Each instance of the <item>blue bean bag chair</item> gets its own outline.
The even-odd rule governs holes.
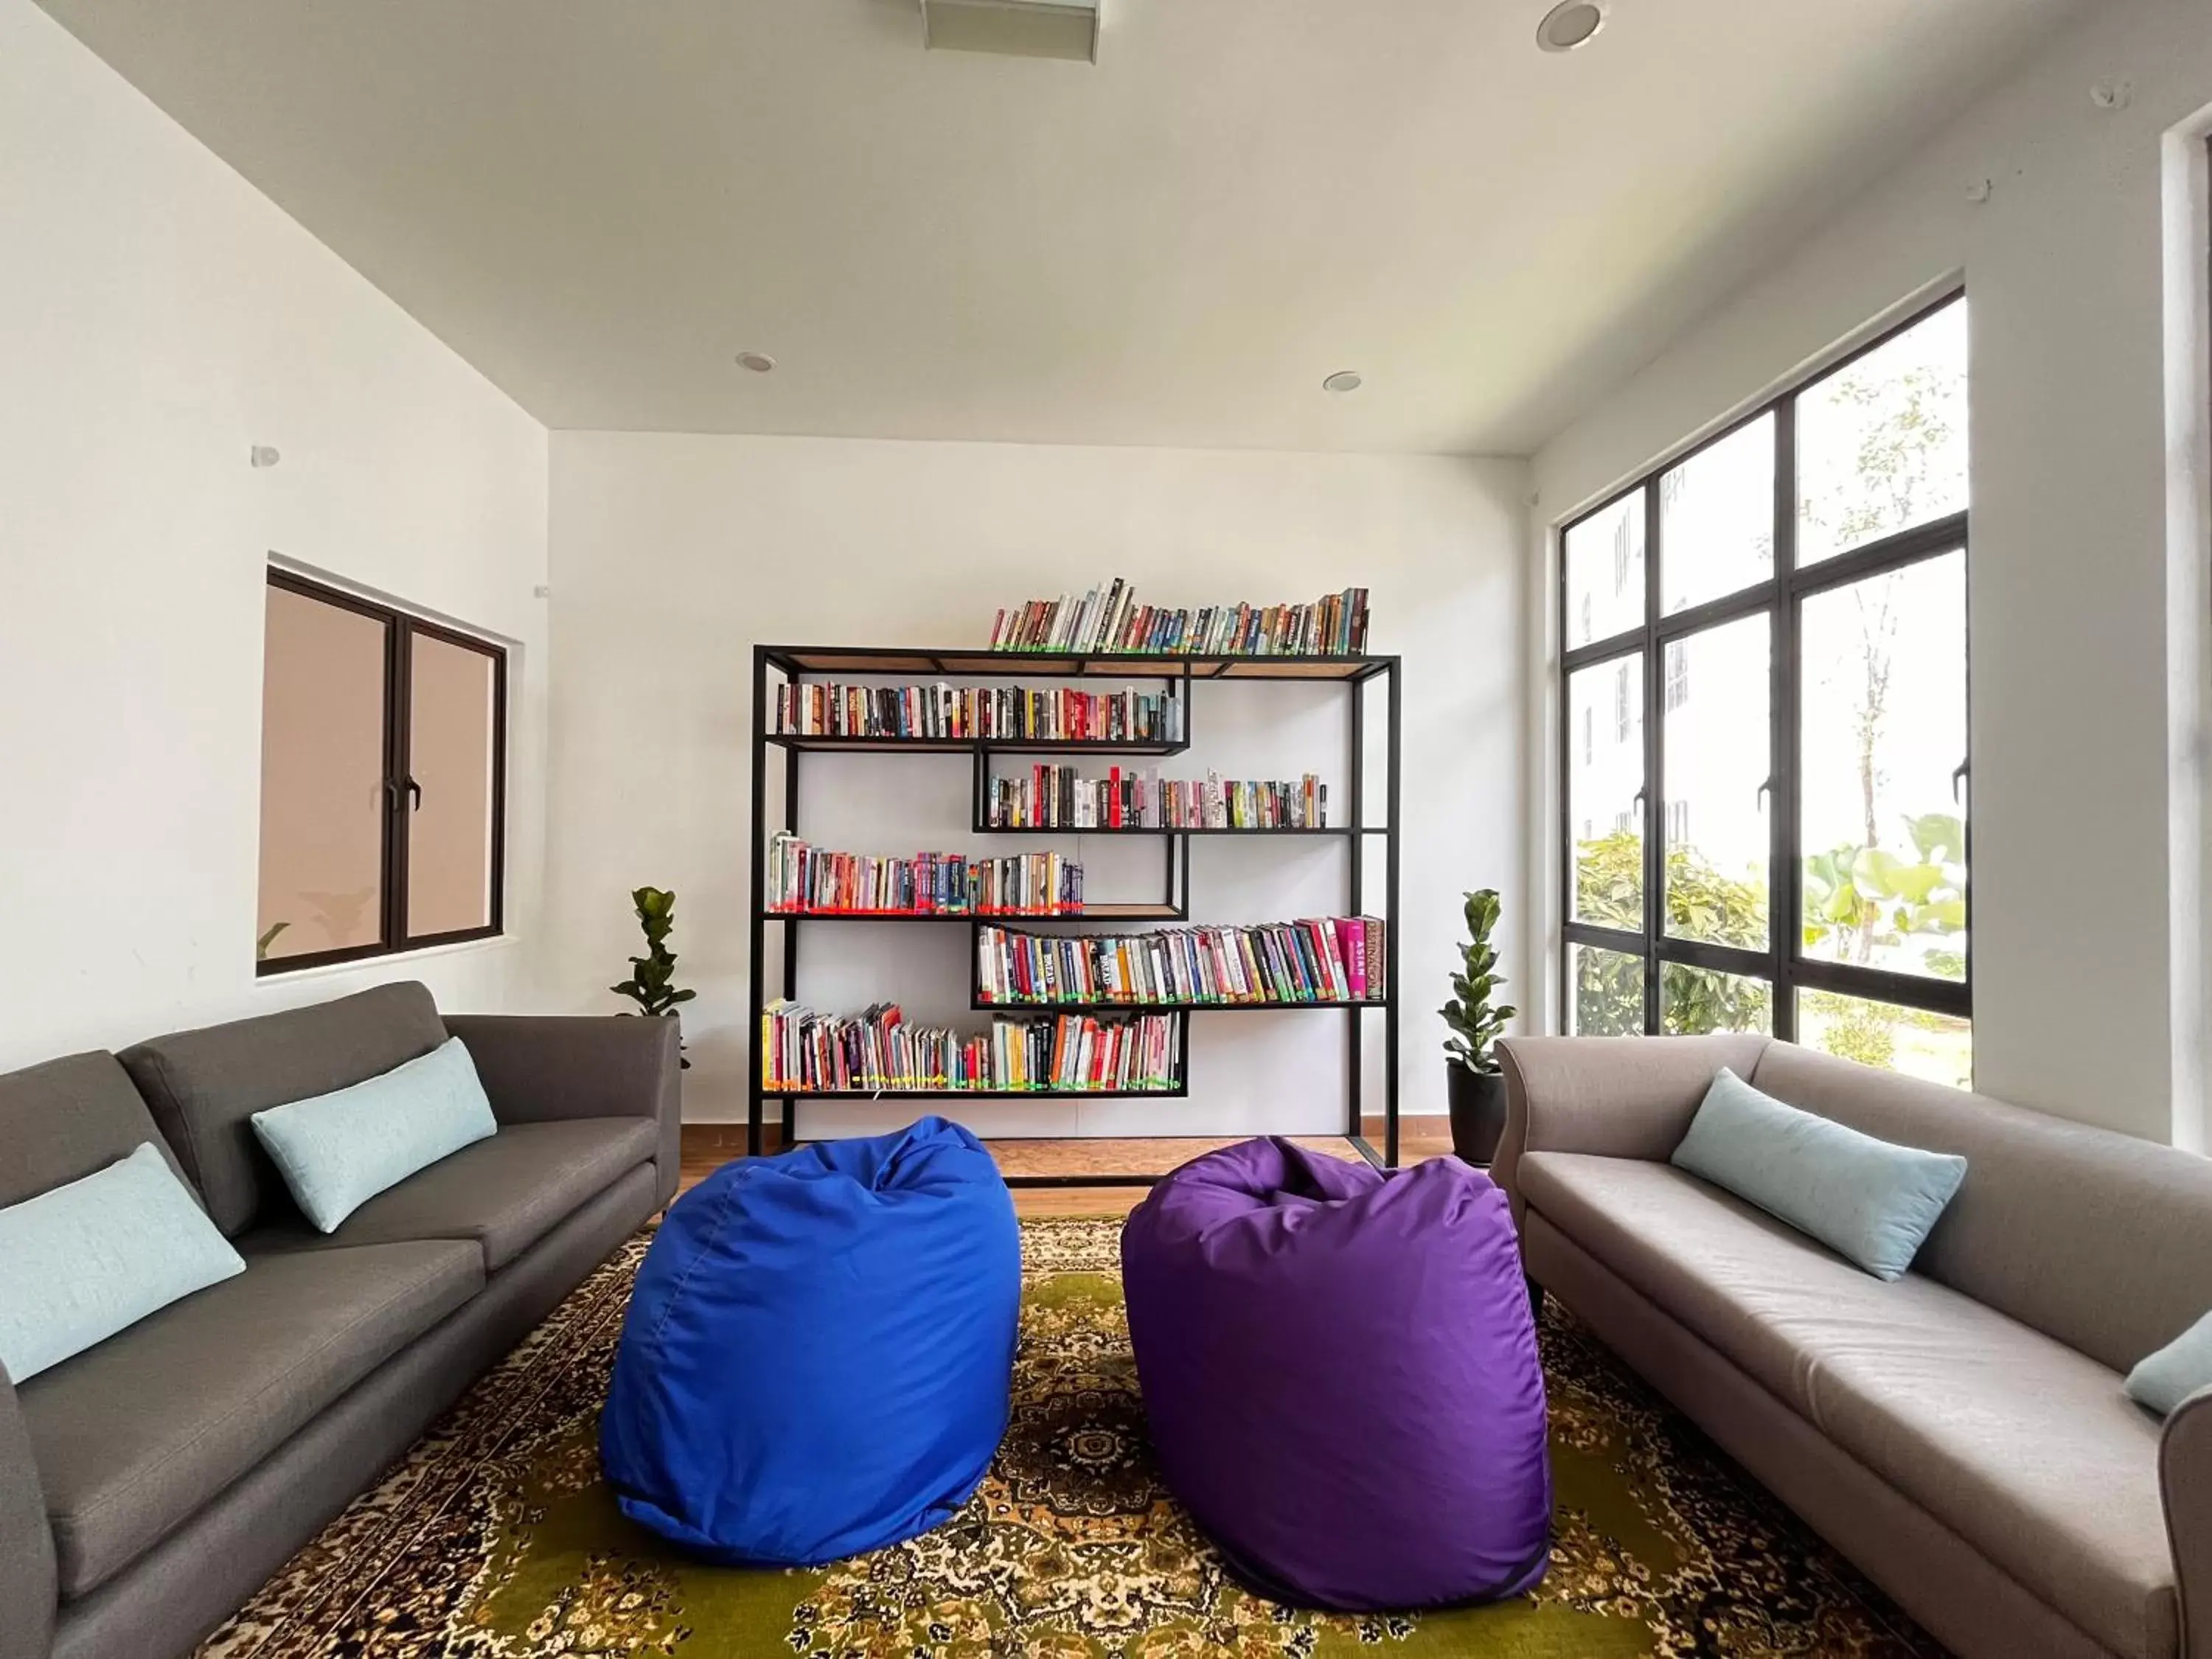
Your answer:
[[[951,1518],[977,1488],[1007,1425],[1020,1294],[1020,1237],[1010,1195],[992,1158],[969,1130],[933,1115],[883,1138],[815,1143],[776,1158],[731,1162],[675,1203],[647,1251],[626,1317],[599,1431],[603,1468],[626,1516],[700,1556],[730,1565],[816,1565],[905,1540]]]

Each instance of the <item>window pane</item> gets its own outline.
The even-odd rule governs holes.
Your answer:
[[[1645,509],[1644,491],[1640,489],[1567,531],[1565,538],[1567,605],[1565,636],[1571,647],[1607,638],[1643,624],[1645,607],[1644,558]]]
[[[1637,932],[1644,926],[1643,842],[1638,794],[1644,781],[1643,656],[1635,653],[1578,671],[1569,678],[1567,702],[1570,720],[1567,787],[1570,837],[1575,868],[1575,919]]]
[[[1767,897],[1770,847],[1765,792],[1771,759],[1769,617],[1763,612],[1665,644],[1664,716],[1666,932],[1674,937],[1763,951],[1769,949]]]
[[[1968,501],[1968,343],[1966,304],[1955,302],[1800,394],[1796,404],[1799,486],[1797,562],[1803,567],[1923,523],[1967,509]]]
[[[261,957],[270,960],[380,943],[381,937],[386,625],[380,620],[272,585],[266,589],[261,817],[257,933]]]
[[[1568,963],[1570,981],[1573,988],[1571,1034],[1593,1036],[1638,1035],[1644,1031],[1643,991],[1644,962],[1639,957],[1599,948],[1570,945]]]
[[[1662,1030],[1667,1035],[1692,1036],[1718,1032],[1770,1032],[1771,1029],[1771,987],[1764,980],[1671,963],[1661,966]]]
[[[1664,474],[1660,481],[1662,570],[1665,611],[1669,614],[1764,581],[1772,575],[1774,540],[1774,420],[1768,413]]]
[[[1936,1083],[1964,1089],[1972,1087],[1972,1064],[1971,1024],[1966,1019],[1831,993],[1807,990],[1797,996],[1798,1041],[1804,1046]]]
[[[491,922],[492,820],[495,663],[490,654],[416,632],[412,637],[410,774],[417,787],[411,814],[406,890],[409,933],[413,939],[487,927]]]
[[[1966,973],[1966,813],[1954,775],[1967,757],[1965,553],[1941,556],[1803,600],[1799,629],[1802,670],[1800,809],[1803,854],[1802,948],[1807,957],[1961,981]]]

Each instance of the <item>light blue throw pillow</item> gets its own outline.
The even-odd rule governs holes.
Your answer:
[[[1676,1166],[1734,1193],[1822,1243],[1879,1278],[1893,1281],[1904,1273],[1966,1176],[1966,1158],[1888,1143],[1768,1097],[1723,1068],[1670,1160]]]
[[[428,1165],[497,1131],[496,1122],[466,1048],[457,1037],[432,1052],[347,1089],[252,1114],[253,1130],[279,1169],[297,1205],[318,1230],[331,1234],[359,1205]]]
[[[2174,1340],[2138,1363],[2126,1377],[2125,1390],[2136,1401],[2163,1417],[2171,1414],[2189,1396],[2212,1385],[2212,1314],[2208,1314]]]
[[[0,1363],[17,1384],[94,1346],[185,1296],[245,1271],[244,1262],[151,1143],[143,1143],[128,1156],[99,1171],[0,1211]]]

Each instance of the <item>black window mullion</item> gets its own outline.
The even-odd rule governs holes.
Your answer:
[[[1796,987],[1964,1018],[1971,1018],[1971,990],[1969,981],[1932,978],[1920,975],[1814,958],[1802,958],[1793,964],[1792,978]]]
[[[1961,513],[1902,532],[1823,560],[1792,574],[1788,585],[1794,598],[1802,599],[1857,582],[1923,560],[1959,550],[1968,540],[1968,514]],[[1790,523],[1794,537],[1795,514]]]
[[[1790,590],[1796,557],[1797,490],[1796,464],[1796,401],[1786,397],[1777,407],[1771,638],[1770,919],[1770,1020],[1771,1035],[1784,1041],[1795,1040],[1795,1000],[1790,971],[1801,935],[1799,918],[1799,796],[1797,777],[1799,661],[1796,602]]]
[[[1648,483],[1644,494],[1646,577],[1643,714],[1644,746],[1641,830],[1644,865],[1644,1031],[1657,1034],[1662,1017],[1658,943],[1665,931],[1666,899],[1665,879],[1663,710],[1664,668],[1656,632],[1662,605],[1661,488],[1656,477]]]
[[[382,946],[386,952],[402,949],[407,938],[407,879],[410,849],[408,834],[409,795],[405,787],[411,764],[411,686],[412,629],[406,618],[395,614],[390,623],[392,654],[386,695],[386,764],[384,823],[386,884]]]
[[[1657,953],[1661,963],[1674,963],[1757,980],[1765,980],[1771,970],[1771,957],[1768,952],[1674,937],[1664,937],[1658,942]]]
[[[1955,294],[1865,343],[1809,380],[1705,441],[1717,442],[1770,412],[1774,416],[1773,574],[1769,581],[1710,600],[1671,617],[1663,615],[1662,481],[1696,448],[1613,494],[1576,523],[1617,506],[1624,496],[1643,489],[1646,564],[1645,612],[1641,627],[1562,652],[1561,807],[1563,944],[1618,951],[1642,950],[1645,1031],[1662,1028],[1661,972],[1668,961],[1770,981],[1774,1036],[1795,1040],[1796,992],[1803,987],[1971,1019],[1972,933],[1969,923],[1967,977],[1952,981],[1805,957],[1802,953],[1802,711],[1803,684],[1799,607],[1803,599],[1965,548],[1970,540],[1966,512],[1908,528],[1802,568],[1798,568],[1798,398],[1848,365],[1958,301]],[[1665,653],[1671,641],[1763,611],[1770,621],[1770,940],[1765,952],[1668,939],[1666,929]],[[1576,866],[1570,778],[1575,738],[1564,699],[1569,674],[1641,651],[1644,660],[1644,787],[1641,793],[1644,906],[1642,936],[1575,921]],[[1564,552],[1569,524],[1560,531],[1561,639],[1569,633],[1571,594]],[[1561,952],[1563,1026],[1571,1025],[1574,986],[1565,948]],[[1970,906],[1973,863],[1967,852]]]

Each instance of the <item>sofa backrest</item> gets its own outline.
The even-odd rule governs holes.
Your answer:
[[[185,1173],[125,1072],[112,1054],[93,1052],[55,1060],[0,1077],[0,1207],[11,1206],[105,1168],[148,1143],[155,1145],[181,1177]]]
[[[2212,1310],[2212,1159],[1850,1062],[1780,1042],[1767,1049],[1748,1081],[1767,1094],[1884,1139],[1964,1156],[1969,1166],[1962,1185],[1915,1261],[1914,1268],[2123,1372]]]
[[[167,1136],[187,1176],[198,1186],[212,1218],[227,1236],[237,1237],[270,1211],[283,1212],[291,1204],[281,1178],[256,1139],[249,1120],[254,1112],[348,1087],[434,1050],[447,1036],[427,987],[409,982],[383,986],[330,1002],[166,1036],[127,1048],[118,1057]]]

